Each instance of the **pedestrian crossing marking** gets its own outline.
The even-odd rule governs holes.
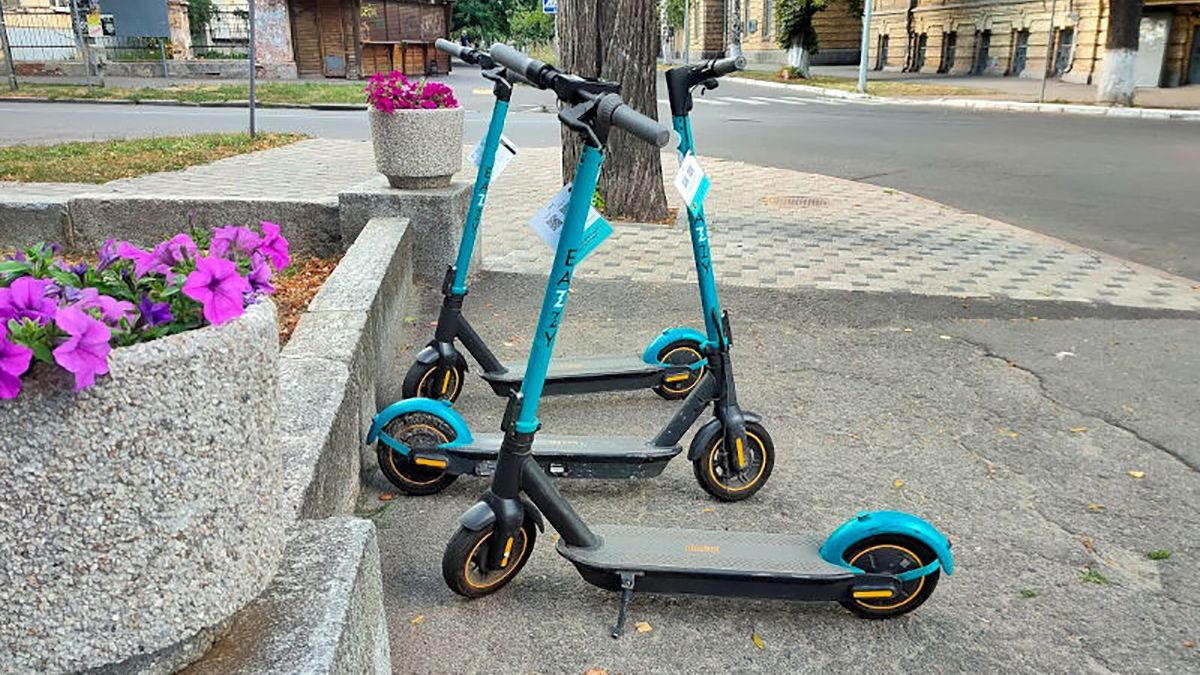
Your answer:
[[[718,97],[723,101],[740,103],[750,105],[760,106],[769,105],[766,102],[734,97],[726,97]]]
[[[808,101],[792,97],[794,100],[782,98],[767,97],[755,96],[754,99],[771,103],[780,103],[790,105],[807,105]]]

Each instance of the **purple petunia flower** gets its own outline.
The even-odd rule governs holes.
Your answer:
[[[150,252],[145,251],[127,242],[120,242],[117,246],[117,255],[122,258],[133,260],[135,264],[135,276],[139,278],[148,273],[164,274],[170,277],[172,273],[172,267],[180,264],[196,254],[197,248],[191,237],[185,234],[178,234],[170,240],[160,243]]]
[[[108,239],[98,252],[98,261],[95,270],[97,273],[101,273],[113,264],[119,258],[118,251],[118,242],[113,239]]]
[[[252,269],[246,277],[251,291],[253,294],[273,294],[276,290],[270,282],[272,273],[265,259],[258,254],[253,257]]]
[[[143,293],[138,305],[138,309],[142,318],[143,325],[148,328],[170,323],[174,318],[168,303],[162,302],[156,303],[151,300],[147,294]]]
[[[55,317],[56,325],[70,337],[53,351],[54,360],[66,370],[75,375],[75,390],[78,391],[94,384],[95,376],[108,373],[107,355],[111,350],[109,343],[111,335],[110,329],[100,321],[88,315],[76,305],[59,309]]]
[[[9,287],[0,289],[0,325],[4,325],[11,319],[32,319],[43,326],[54,317],[56,306],[54,301],[47,296],[58,288],[50,280],[27,277],[15,279]]]
[[[231,226],[222,228],[216,228],[208,252],[210,256],[217,256],[229,258],[236,253],[249,255],[258,249],[262,242],[262,238],[247,227],[239,226]]]
[[[96,288],[84,288],[78,292],[78,298],[77,302],[80,309],[86,310],[99,308],[102,320],[109,325],[115,327],[120,325],[122,319],[132,320],[136,314],[134,306],[131,302],[119,300],[106,295],[101,295]]]
[[[244,312],[243,294],[250,289],[249,282],[239,274],[237,267],[233,262],[211,255],[207,257],[198,257],[196,261],[196,270],[189,274],[182,289],[184,295],[202,303],[204,317],[210,324],[219,325],[239,316]]]
[[[32,351],[26,347],[8,341],[6,332],[0,324],[0,399],[13,399],[19,394],[21,386],[20,376],[28,370],[32,357]]]
[[[280,233],[280,226],[272,222],[266,221],[260,221],[264,236],[258,252],[266,257],[275,271],[280,271],[290,264],[289,242]]]

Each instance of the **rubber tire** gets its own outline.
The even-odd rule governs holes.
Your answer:
[[[467,577],[468,558],[480,543],[493,533],[492,526],[476,532],[460,526],[447,545],[442,558],[442,572],[444,581],[451,590],[460,595],[469,598],[477,598],[492,594],[509,583],[520,571],[528,560],[536,543],[537,527],[527,518],[523,523],[519,531],[524,534],[525,544],[517,559],[509,565],[508,570],[503,576],[483,587],[470,583]]]
[[[402,384],[402,399],[422,397],[420,391],[421,382],[429,371],[437,368],[436,362],[432,364],[424,364],[416,362],[408,369]],[[467,363],[461,353],[456,353],[454,370],[455,372],[456,384],[449,397],[431,396],[422,396],[426,398],[441,399],[455,402],[461,394],[463,388],[464,376],[467,370]]]
[[[863,604],[853,599],[839,601],[841,605],[851,612],[862,618],[877,620],[893,618],[910,612],[921,606],[932,594],[937,587],[941,568],[922,578],[924,582],[919,591],[901,606],[891,609],[877,609]],[[886,534],[869,537],[853,544],[843,555],[843,559],[848,563],[860,552],[871,547],[890,544],[906,548],[917,557],[921,566],[932,562],[936,557],[932,550],[921,541],[904,535]]]
[[[697,458],[692,464],[695,477],[703,489],[718,500],[729,502],[741,501],[754,495],[763,487],[773,471],[775,452],[773,441],[765,428],[757,422],[749,422],[745,425],[749,443],[754,441],[748,437],[752,434],[763,442],[758,444],[764,457],[764,468],[755,482],[738,489],[731,489],[714,480],[708,469],[717,445],[723,445],[723,433],[715,434],[707,446],[701,450]],[[693,437],[693,443],[697,440]]]
[[[696,371],[695,377],[687,381],[687,387],[683,389],[676,389],[665,383],[657,385],[653,389],[654,393],[666,400],[673,401],[683,400],[696,385],[707,371],[707,365]],[[682,348],[688,348],[692,349],[703,358],[702,345],[694,340],[675,340],[663,347],[655,357],[659,362],[663,362],[664,358],[672,351]]]
[[[442,491],[456,480],[456,474],[417,467],[402,459],[391,447],[381,441],[376,441],[377,456],[380,470],[390,483],[403,493],[413,496],[423,496],[435,494]],[[447,442],[455,439],[456,435],[450,425],[437,416],[422,412],[404,413],[384,426],[384,432],[400,441],[404,428],[418,425],[433,427]]]

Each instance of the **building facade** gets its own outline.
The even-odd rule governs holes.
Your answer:
[[[850,0],[829,0],[827,9],[815,15],[814,22],[819,38],[819,51],[812,58],[813,64],[858,64],[861,34],[861,18],[852,12]],[[686,30],[690,56],[699,59],[712,58],[723,55],[729,32],[729,19],[733,10],[732,3],[727,0],[690,0]],[[775,0],[741,0],[741,43],[744,55],[753,63],[782,65],[787,62],[785,50],[778,46],[775,25]],[[681,49],[682,41],[677,36],[682,29],[677,29],[675,48],[677,54]]]
[[[1093,84],[1103,63],[1109,4],[1107,0],[1061,0],[1057,2],[1020,0],[875,0],[868,62],[874,69],[1040,78],[1044,72],[1068,82]],[[1177,86],[1200,83],[1200,0],[1145,0],[1135,72],[1138,86]]]

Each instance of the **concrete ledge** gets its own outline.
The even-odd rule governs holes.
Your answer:
[[[254,224],[263,219],[280,224],[293,252],[302,255],[330,256],[342,251],[338,221],[338,205],[336,201],[265,200],[213,197],[130,196],[96,194],[73,197],[68,203],[71,227],[65,242],[73,249],[97,249],[107,239],[116,237],[150,247],[191,226],[206,227],[236,224]]]
[[[300,518],[318,518],[351,512],[358,494],[362,465],[375,466],[374,456],[364,449],[365,433],[378,407],[376,379],[383,368],[384,354],[390,354],[411,288],[412,231],[406,218],[374,218],[368,223],[309,306],[280,357],[281,396],[280,440],[288,469],[285,473],[285,510]]]
[[[374,526],[370,521],[353,518],[333,518],[319,521],[301,521],[292,528],[280,570],[264,592],[234,616],[232,627],[202,659],[181,671],[180,675],[337,675],[385,674],[391,672],[387,627],[383,606],[379,550]]]
[[[463,181],[455,181],[448,188],[417,190],[403,190],[392,188],[384,176],[378,175],[338,195],[341,237],[348,244],[354,241],[369,219],[377,217],[398,217],[410,219],[414,230],[413,270],[417,277],[427,281],[440,282],[447,268],[455,260],[473,184]],[[471,268],[476,268],[481,254],[477,239]]]
[[[66,198],[31,196],[7,197],[0,201],[0,222],[3,226],[0,236],[0,245],[18,247],[43,242],[62,242],[66,240],[69,220]]]

